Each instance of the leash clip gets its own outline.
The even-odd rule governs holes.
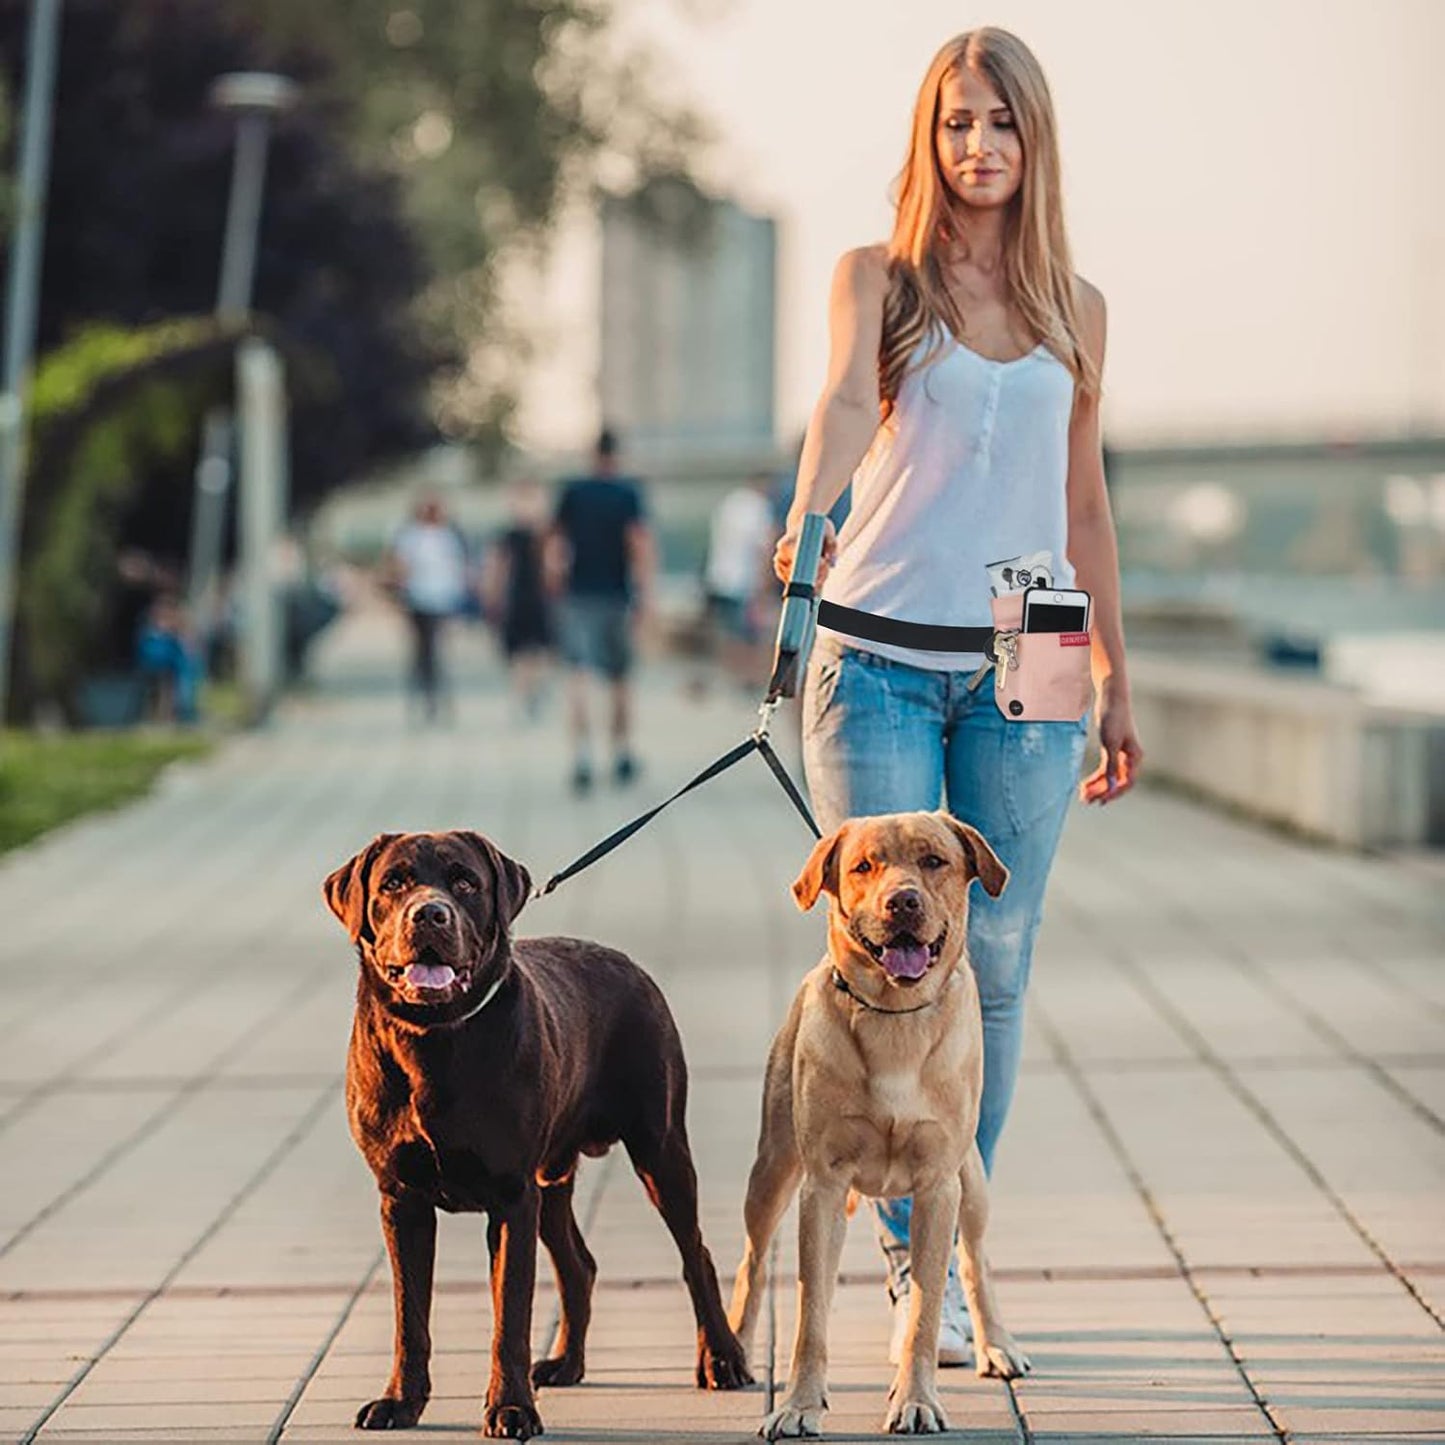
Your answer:
[[[774,715],[781,704],[782,698],[769,696],[762,701],[758,709],[758,723],[751,736],[756,741],[760,743],[768,741]]]

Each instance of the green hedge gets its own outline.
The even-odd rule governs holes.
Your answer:
[[[26,491],[18,615],[18,661],[15,694],[22,711],[45,699],[69,710],[76,685],[93,664],[98,627],[117,587],[116,562],[120,529],[148,469],[174,464],[196,448],[200,417],[207,404],[229,393],[231,352],[236,338],[208,318],[175,320],[136,330],[103,325],[86,328],[42,360],[33,385],[32,439]],[[191,497],[178,497],[175,505],[189,510]]]

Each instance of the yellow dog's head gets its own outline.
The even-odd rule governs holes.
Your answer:
[[[964,954],[969,885],[976,877],[991,897],[1000,895],[1009,873],[979,831],[943,812],[915,812],[849,820],[815,847],[792,889],[801,909],[811,909],[821,892],[830,898],[829,947],[835,964],[851,963],[874,970],[888,988],[911,989],[927,978],[947,974]]]

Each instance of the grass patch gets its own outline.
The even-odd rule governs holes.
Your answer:
[[[114,808],[146,792],[162,769],[175,760],[203,756],[213,744],[205,735],[163,731],[111,733],[103,732],[42,736],[16,731],[0,734],[0,853],[21,846],[60,824],[93,811]]]

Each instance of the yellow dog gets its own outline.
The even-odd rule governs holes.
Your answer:
[[[975,878],[995,898],[1006,884],[1008,872],[978,831],[944,813],[910,813],[850,821],[818,843],[792,889],[801,908],[810,909],[822,892],[829,897],[828,956],[804,979],[767,1059],[758,1155],[750,1176],[745,1209],[746,1249],[735,1283],[729,1322],[749,1349],[761,1299],[768,1244],[800,1182],[799,1310],[788,1394],[758,1432],[768,1438],[819,1434],[826,1401],[827,1321],[844,1235],[849,1191],[875,1197],[913,1196],[911,1315],[900,1365],[889,1394],[885,1428],[896,1433],[929,1433],[949,1428],[935,1389],[937,1338],[949,1256],[957,1232],[979,1374],[1020,1375],[1029,1365],[999,1317],[982,1248],[988,1209],[986,1179],[975,1141],[982,1077],[982,1034],[977,986],[965,952],[969,884]]]

